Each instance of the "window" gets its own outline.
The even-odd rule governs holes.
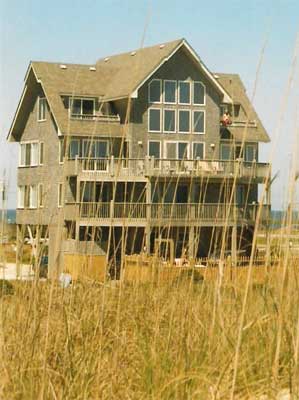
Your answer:
[[[29,188],[29,208],[37,208],[37,203],[38,205],[37,198],[37,185],[30,185]]]
[[[190,82],[180,81],[179,82],[179,104],[190,104]]]
[[[154,168],[159,168],[160,163],[159,159],[161,158],[161,143],[158,141],[151,141],[149,142],[148,151],[148,155],[151,157],[155,158],[154,163]]]
[[[60,183],[58,185],[58,207],[62,207],[63,203],[63,185],[64,184]]]
[[[36,166],[38,165],[39,157],[39,145],[36,141],[32,143],[21,143],[20,146],[19,161],[19,165],[20,167],[31,166]]]
[[[193,159],[204,159],[204,143],[194,142],[193,145]]]
[[[257,150],[255,145],[246,145],[245,157],[245,161],[250,162],[256,161],[256,154]]]
[[[178,159],[185,159],[189,158],[189,147],[188,143],[183,142],[179,142],[178,145]]]
[[[80,141],[77,139],[72,139],[70,140],[69,151],[69,159],[73,160],[74,159],[78,156],[80,155]]]
[[[161,132],[161,112],[159,109],[155,109],[151,108],[153,109],[149,109],[149,131],[152,132]]]
[[[179,110],[179,132],[182,133],[189,133],[190,131],[190,111],[188,110]]]
[[[39,97],[38,100],[38,121],[45,121],[46,119],[46,98],[43,98]]]
[[[18,186],[18,190],[17,203],[18,208],[24,208],[25,206],[25,186]]]
[[[174,110],[170,110],[164,109],[164,132],[175,132],[176,130],[176,122],[175,124],[176,118],[176,111]]]
[[[39,145],[39,164],[42,165],[44,164],[44,142],[40,142]]]
[[[65,151],[64,145],[64,141],[63,139],[59,141],[59,162],[61,165],[64,161]]]
[[[201,82],[194,82],[193,100],[193,104],[196,105],[205,105],[205,85]]]
[[[70,103],[71,117],[76,118],[91,118],[94,116],[95,112],[95,100],[93,99],[73,98],[74,99],[70,99]]]
[[[175,104],[176,102],[176,81],[170,80],[165,80],[164,83],[164,103],[168,103]]]
[[[108,157],[108,142],[106,141],[100,141],[96,140],[92,141],[88,140],[84,140],[83,143],[83,157],[88,158],[104,158]]]
[[[161,103],[161,80],[155,79],[149,83],[149,94],[148,99],[150,103]]]
[[[221,144],[221,152],[220,156],[221,160],[232,160],[233,158],[233,153],[232,146],[229,144]]]
[[[205,132],[205,112],[203,111],[194,111],[193,114],[193,132],[196,133],[204,134]]]
[[[38,187],[38,207],[42,208],[44,206],[43,191],[43,184],[39,184]]]

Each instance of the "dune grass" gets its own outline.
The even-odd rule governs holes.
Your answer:
[[[244,294],[244,287],[223,283],[220,288],[217,280],[197,283],[186,280],[173,284],[155,285],[151,284],[133,285],[111,282],[104,286],[87,283],[74,283],[72,287],[63,290],[54,282],[14,282],[14,294],[1,296],[1,346],[2,364],[0,378],[2,391],[0,397],[6,399],[230,399],[234,361]],[[272,399],[283,388],[289,388],[294,396],[298,395],[299,371],[298,367],[299,327],[298,321],[299,299],[299,269],[295,266],[287,275],[284,282],[280,279],[273,279],[267,283],[250,285],[242,335],[234,399],[255,399],[266,393]],[[275,372],[275,356],[280,341],[278,368]]]

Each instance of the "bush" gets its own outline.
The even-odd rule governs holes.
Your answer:
[[[0,297],[2,297],[4,295],[10,295],[14,294],[14,289],[13,285],[9,281],[2,279],[0,279]]]

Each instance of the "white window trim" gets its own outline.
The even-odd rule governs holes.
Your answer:
[[[78,143],[79,155],[77,156],[80,156],[80,139],[76,139],[76,138],[74,139],[70,139],[69,144],[68,148],[69,146],[67,157],[68,155],[68,160],[70,157],[70,150],[71,146],[70,148],[72,142],[76,142]]]
[[[170,143],[175,143],[176,145],[176,156],[175,160],[179,160],[178,155],[179,157],[179,143],[186,143],[187,145],[187,159],[190,159],[190,142],[185,140],[168,140],[164,142],[164,146],[163,159],[168,159],[167,156],[167,144]]]
[[[153,79],[149,82],[148,87],[148,103],[151,104],[161,104],[162,102],[162,79],[155,79],[157,78]],[[151,101],[150,96],[150,86],[152,82],[154,82],[155,81],[159,81],[160,85],[160,101]]]
[[[246,144],[245,147],[245,162],[254,162],[252,161],[247,161],[247,149],[249,148],[253,148],[255,153],[255,159],[253,160],[257,161],[257,159],[256,159],[258,148],[257,150],[257,145],[253,144]]]
[[[163,128],[163,132],[166,133],[176,133],[177,131],[177,110],[173,108],[163,108]],[[174,130],[172,131],[165,130],[165,125],[164,127],[165,119],[165,111],[173,111],[174,113]]]
[[[203,82],[199,81],[194,81],[192,87],[193,87],[193,91],[192,95],[193,105],[200,106],[205,106],[206,104],[206,86]],[[204,103],[195,103],[194,96],[195,98],[195,84],[201,84],[203,86],[204,90]]]
[[[42,140],[40,143],[39,141],[39,145],[38,148],[39,146],[38,154],[39,152],[38,156],[39,160],[39,165],[42,165],[40,166],[44,165],[45,148],[44,142]],[[41,147],[43,147],[43,162],[41,162]]]
[[[38,99],[38,103],[37,116],[37,120],[38,122],[42,122],[46,121],[46,98],[45,96],[41,97],[39,95]],[[39,119],[40,101],[41,103],[41,101],[45,101],[45,118],[43,119]]]
[[[177,132],[179,133],[186,134],[190,134],[192,132],[192,128],[191,123],[192,123],[191,118],[191,114],[192,114],[190,109],[180,109],[179,108],[177,116],[178,115],[177,119],[178,117],[177,126]],[[187,111],[189,114],[189,131],[180,131],[180,123],[179,123],[180,121],[179,116],[181,111]]]
[[[206,131],[206,114],[205,110],[192,110],[192,133],[196,135],[205,135]],[[203,132],[196,132],[194,129],[195,126],[194,121],[195,123],[194,118],[194,116],[195,112],[202,112],[204,115],[204,128]]]
[[[220,152],[219,156],[220,160],[225,161],[234,161],[233,158],[227,159],[222,159],[222,147],[225,146],[229,146],[231,150],[232,151],[233,151],[233,147],[231,143],[232,142],[228,142],[226,143],[220,143]],[[234,153],[230,154],[233,155],[233,154]]]
[[[59,140],[59,154],[58,152],[59,163],[60,165],[64,164],[64,160],[65,154],[62,154],[63,146],[64,148],[64,142],[63,140]],[[62,155],[62,157],[60,156]],[[62,159],[62,162],[61,160]]]
[[[43,208],[44,206],[44,187],[43,183],[39,183],[38,186],[37,190],[38,190],[37,196],[38,204],[38,208]],[[42,188],[42,196],[40,196],[40,188]]]
[[[58,208],[62,208],[63,206],[64,201],[63,194],[63,184],[61,181],[59,184],[58,182],[58,187],[57,200],[57,204]],[[61,204],[60,201],[60,196],[61,198]],[[61,197],[60,195],[61,193]]]
[[[23,185],[18,185],[17,202],[17,208],[20,209],[24,209],[25,207],[25,186]],[[22,198],[21,195],[21,191],[22,193]]]
[[[148,140],[148,145],[147,154],[150,160],[153,158],[151,157],[153,157],[156,163],[154,163],[154,168],[159,169],[161,164],[162,154],[162,141],[160,140]],[[154,157],[154,156],[150,156],[149,153],[150,143],[159,143],[159,147],[160,157],[158,158]],[[159,160],[158,164],[157,161],[157,160]]]
[[[79,100],[81,101],[80,114],[73,114],[81,116],[84,115],[89,115],[95,117],[96,113],[95,106],[95,99],[93,98],[76,96],[74,97],[69,97],[69,117],[72,118],[79,119],[81,118],[73,117],[72,112],[72,102],[75,100]],[[84,100],[93,101],[93,114],[83,114],[83,110],[82,101]]]
[[[163,103],[166,104],[177,104],[178,98],[178,92],[177,94],[178,89],[178,85],[176,80],[164,80],[163,83]],[[165,97],[165,83],[167,82],[174,82],[175,84],[175,101],[173,102],[166,102]]]
[[[196,160],[194,156],[194,144],[202,144],[203,146],[203,158],[199,160],[205,160],[206,149],[205,142],[194,141],[193,143],[192,141],[192,156],[193,160]]]
[[[192,92],[191,87],[191,81],[188,80],[186,81],[179,80],[178,83],[178,104],[181,105],[191,105]],[[181,103],[180,100],[180,83],[188,83],[189,85],[189,103]]]
[[[82,158],[86,158],[85,153],[85,147],[87,142],[87,145],[92,145],[96,143],[97,142],[102,142],[107,144],[107,147],[108,153],[107,157],[109,157],[109,141],[104,139],[83,139],[82,144]],[[92,158],[94,157],[90,157],[90,154],[89,155],[88,153],[87,158]],[[97,159],[97,157],[94,158]],[[101,158],[103,158],[102,156]]]
[[[163,109],[151,107],[149,108],[148,109],[148,132],[161,133],[162,131],[162,113],[163,115],[162,110]],[[150,111],[152,110],[156,110],[160,112],[160,130],[150,130]]]
[[[39,164],[39,144],[38,140],[26,140],[28,141],[23,141],[19,143],[19,160],[18,167],[25,168],[33,167],[37,167]],[[26,144],[30,144],[30,165],[22,164],[21,166],[21,145],[28,145]],[[38,144],[38,152],[37,156],[38,160],[36,164],[32,164],[31,161],[32,163],[31,145],[33,144]],[[26,159],[26,155],[25,153],[25,157]]]
[[[38,185],[34,184],[36,185],[29,185],[29,209],[37,209],[38,207]],[[31,205],[33,204],[32,197],[32,191],[34,187],[36,191],[36,198],[35,196],[36,204],[37,205]]]

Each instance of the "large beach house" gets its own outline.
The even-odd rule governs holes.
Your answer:
[[[250,252],[259,201],[258,187],[263,185],[266,194],[263,198],[263,208],[267,211],[270,205],[270,164],[259,162],[259,142],[269,142],[269,138],[247,95],[240,77],[235,74],[212,73],[185,39],[182,39],[100,59],[94,65],[84,65],[44,62],[31,62],[26,73],[24,89],[8,135],[9,142],[19,142],[17,220],[19,250],[25,237],[29,235],[44,243],[48,250],[50,271],[58,270],[66,253],[106,254],[107,260],[136,252],[152,252],[156,238],[172,238],[176,257],[185,252],[193,258],[219,254],[220,242],[225,234],[226,250]],[[261,220],[268,214],[262,211]]]

